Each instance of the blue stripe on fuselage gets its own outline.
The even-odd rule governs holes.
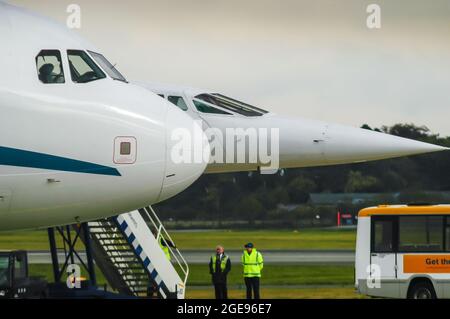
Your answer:
[[[35,168],[69,172],[116,176],[121,176],[120,172],[115,168],[78,160],[62,157],[41,153],[5,147],[0,147],[0,165],[14,166],[31,168]]]

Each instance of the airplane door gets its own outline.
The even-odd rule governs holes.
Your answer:
[[[370,258],[371,266],[370,270],[372,277],[373,277],[379,280],[379,287],[375,286],[371,288],[373,295],[377,295],[377,291],[382,292],[381,295],[394,298],[399,296],[399,285],[397,279],[397,264],[396,241],[398,220],[393,216],[372,216],[371,225],[371,253]]]
[[[11,191],[5,190],[0,190],[0,214],[8,212],[10,208],[11,196],[12,195]]]

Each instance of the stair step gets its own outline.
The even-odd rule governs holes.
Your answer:
[[[118,269],[123,270],[143,270],[141,271],[145,272],[145,269],[142,267],[130,267],[114,266]]]
[[[121,273],[125,276],[131,276],[140,277],[144,277],[148,278],[149,277],[147,273],[139,272],[132,272],[124,271]]]
[[[105,246],[108,247],[113,247],[113,249],[106,250],[109,252],[128,252],[126,253],[130,252],[134,254],[134,253],[129,246],[126,250],[125,248],[121,249],[116,248],[115,249],[116,245],[113,245],[109,246]]]
[[[118,240],[115,238],[99,238],[101,239],[97,239],[101,242],[102,246],[110,247],[111,246],[121,246],[130,247],[127,241]]]
[[[119,263],[119,262],[115,264],[115,267],[118,269],[140,269],[144,270],[143,266],[139,263]],[[126,266],[118,266],[120,265],[124,265],[122,264],[126,264]]]
[[[126,267],[134,266],[138,267],[143,268],[142,263],[138,260],[124,260],[120,258],[114,257],[110,259],[113,264],[117,266],[121,266],[119,265]]]
[[[133,284],[133,285],[137,285],[137,284],[142,285],[146,285],[151,281],[147,278],[142,277],[136,278],[128,276],[124,276],[124,280]]]
[[[112,254],[108,254],[108,257],[115,260],[118,263],[137,263],[140,261],[133,255],[126,255],[114,254],[110,253]]]
[[[91,233],[95,235],[101,234],[99,235],[104,234],[117,234],[117,232],[115,231],[107,231],[101,230],[103,231],[96,231]]]
[[[118,227],[118,225],[114,223],[105,223],[101,222],[103,223],[99,223],[95,225],[88,225],[93,228],[106,227]]]
[[[101,245],[104,247],[112,247],[121,246],[125,246],[131,249],[129,244],[127,243],[129,242],[125,242],[121,243],[107,244],[105,244]]]

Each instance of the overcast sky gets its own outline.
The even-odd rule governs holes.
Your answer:
[[[398,122],[425,125],[435,133],[450,135],[450,0],[397,0],[393,1],[315,0],[306,1],[298,0],[131,0],[124,1],[99,0],[11,0],[10,2],[35,10],[65,23],[67,17],[66,8],[71,3],[80,4],[82,12],[82,26],[79,32],[98,47],[131,80],[178,84],[210,88],[242,99],[280,114],[295,115],[356,126],[366,123],[372,126],[390,125]],[[381,5],[381,29],[368,29],[366,25],[366,8],[371,2]]]

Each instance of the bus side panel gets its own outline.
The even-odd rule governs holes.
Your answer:
[[[406,299],[410,282],[415,278],[428,278],[432,283],[436,292],[437,298],[450,298],[450,277],[448,271],[448,265],[442,264],[441,259],[450,260],[450,255],[443,253],[398,253],[398,278],[401,283],[400,287],[401,291],[401,297]],[[427,271],[427,269],[432,269],[433,272]],[[408,259],[408,257],[413,256],[413,259]],[[414,266],[410,264],[414,262]]]
[[[443,298],[450,299],[450,280],[448,279],[444,281],[443,281],[437,284],[441,287],[440,292],[441,295],[443,296],[441,297],[438,296],[438,298]]]
[[[355,286],[359,293],[364,294],[368,294],[367,280],[369,273],[367,272],[369,268],[370,264],[370,217],[361,217],[358,219],[357,234],[356,246],[355,261]]]

